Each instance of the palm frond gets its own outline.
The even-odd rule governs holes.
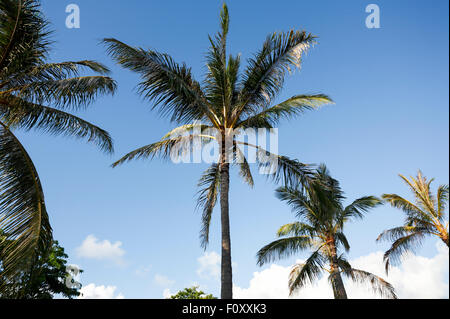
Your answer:
[[[50,42],[48,39],[50,33],[47,29],[48,23],[43,17],[39,10],[40,1],[34,0],[4,0],[0,2],[0,31],[0,82],[2,82],[20,70],[25,70],[42,63],[46,56]]]
[[[348,252],[350,249],[350,245],[347,238],[346,238],[345,234],[341,231],[337,231],[334,235],[334,236],[336,243],[337,247],[339,244],[339,246],[341,245],[343,246],[345,251]]]
[[[385,264],[385,268],[387,274],[391,265],[399,264],[402,256],[409,252],[414,252],[417,247],[421,244],[424,237],[424,233],[419,231],[415,232],[399,238],[393,243],[389,250],[386,251],[383,257]]]
[[[311,247],[312,244],[310,236],[293,236],[295,237],[281,238],[283,239],[276,240],[260,249],[257,254],[257,263],[261,266],[268,262],[283,258],[290,256],[295,253]]]
[[[174,158],[179,158],[194,149],[194,141],[197,140],[208,142],[214,137],[210,136],[193,134],[169,138],[167,138],[155,143],[144,146],[127,154],[117,161],[112,164],[112,168],[129,161],[137,159],[143,159],[159,157],[163,159]]]
[[[220,171],[218,163],[213,163],[211,167],[206,170],[200,179],[198,185],[200,189],[198,192],[197,207],[202,209],[202,227],[200,233],[200,237],[201,245],[205,250],[209,242],[209,234],[210,224],[212,213],[217,201],[217,196],[219,192],[220,180]]]
[[[0,97],[0,118],[4,121],[6,125],[12,128],[19,128],[27,130],[36,129],[52,134],[58,135],[73,136],[79,138],[85,138],[90,142],[94,142],[103,150],[110,153],[113,153],[113,142],[108,132],[80,118],[57,109],[27,102],[16,98],[10,98],[6,104],[2,104],[2,100]]]
[[[0,173],[1,177],[0,182],[0,228],[7,237],[8,242],[2,251],[2,277],[11,278],[20,271],[28,271],[31,267],[31,263],[40,251],[44,251],[52,242],[52,231],[46,209],[42,187],[36,170],[27,152],[15,136],[4,124],[0,122]]]
[[[122,42],[112,38],[102,40],[107,47],[107,51],[114,60],[123,67],[140,74],[142,81],[138,86],[139,93],[147,99],[154,102],[153,108],[160,106],[159,111],[163,116],[170,115],[172,121],[188,123],[197,120],[201,120],[208,118],[214,126],[218,127],[218,118],[208,103],[199,83],[194,80],[190,69],[184,64],[181,65],[175,62],[169,55],[149,50],[131,47]]]
[[[428,229],[424,228],[419,228],[419,230],[417,226],[399,226],[401,227],[397,227],[387,230],[383,231],[377,238],[377,241],[395,241],[400,238],[409,235],[413,233],[418,232],[428,231]]]
[[[384,279],[369,272],[357,269],[352,268],[344,271],[343,274],[352,279],[355,283],[362,284],[369,284],[373,292],[381,296],[381,297],[385,297],[391,299],[398,299],[394,287],[388,282],[384,280]]]
[[[289,206],[290,206],[292,211],[295,212],[297,218],[306,220],[310,222],[315,226],[320,218],[318,215],[318,211],[317,207],[314,202],[309,200],[309,199],[303,192],[303,191],[296,187],[288,187],[284,186],[276,189],[275,194],[278,199],[285,202]]]
[[[432,215],[435,216],[436,214],[435,209],[435,200],[430,192],[430,185],[433,181],[433,179],[428,181],[422,174],[420,170],[419,170],[417,178],[410,177],[410,180],[403,175],[399,174],[400,178],[409,186],[414,195],[416,199],[417,205],[422,207]]]
[[[234,161],[239,167],[239,175],[243,178],[244,182],[248,184],[250,187],[254,187],[254,182],[252,174],[250,168],[249,164],[244,154],[236,143],[233,143],[233,149]]]
[[[290,118],[296,116],[305,112],[305,111],[317,109],[323,105],[333,103],[333,102],[328,96],[321,94],[315,95],[296,95],[281,103],[266,109],[255,115],[251,116],[236,124],[236,127],[250,128],[251,127],[266,127],[265,122],[271,127],[279,123],[280,119],[285,118],[289,119]]]
[[[211,139],[215,139],[213,133],[217,133],[216,129],[208,125],[206,125],[199,123],[194,123],[192,124],[188,124],[179,126],[172,130],[162,137],[162,139],[164,139],[182,136],[186,134],[192,134],[210,136]]]
[[[289,275],[288,288],[289,286],[289,294],[292,295],[296,291],[304,286],[309,283],[314,283],[315,280],[319,279],[322,273],[325,262],[325,258],[320,254],[319,250],[317,250],[302,264],[296,264],[292,269]]]
[[[423,219],[428,222],[432,222],[432,220],[428,213],[417,206],[406,199],[396,194],[383,194],[382,199],[388,203],[393,207],[401,209],[409,218],[414,219]]]
[[[27,84],[31,82],[45,82],[63,80],[68,78],[81,76],[81,71],[85,69],[93,71],[100,74],[105,74],[109,73],[109,69],[105,66],[97,62],[88,60],[81,61],[72,61],[57,63],[45,63],[26,69],[22,69],[15,73],[10,75],[1,85],[2,90],[10,92],[18,91]]]
[[[279,237],[286,236],[308,236],[312,238],[313,238],[317,231],[314,227],[305,223],[299,222],[296,222],[288,224],[282,226],[277,232],[277,236]]]
[[[315,37],[303,31],[296,31],[292,30],[285,33],[274,33],[268,36],[261,50],[253,57],[248,60],[248,66],[244,74],[241,85],[242,89],[240,94],[238,106],[235,110],[234,114],[235,122],[244,113],[250,114],[255,112],[260,107],[268,105],[279,92],[282,87],[286,73],[292,71],[292,67],[300,68],[302,54],[315,42]]]
[[[343,218],[347,219],[350,218],[362,219],[364,217],[364,213],[368,212],[371,209],[382,204],[382,201],[378,198],[374,196],[364,196],[354,201],[349,205],[345,208],[342,214]]]
[[[39,82],[31,82],[17,88],[11,89],[13,95],[23,100],[37,104],[51,104],[59,108],[68,108],[75,109],[84,108],[93,102],[99,95],[113,94],[117,88],[115,81],[109,77],[103,76],[83,76],[81,77],[66,78],[57,80],[51,80]]]
[[[438,187],[437,194],[437,207],[438,219],[442,221],[445,217],[445,210],[448,204],[449,198],[449,186],[447,185],[441,185]]]
[[[264,173],[267,177],[269,179],[276,183],[281,182],[286,185],[307,185],[312,174],[311,165],[304,164],[295,159],[291,159],[285,156],[277,155],[266,150],[259,146],[249,143],[240,141],[236,141],[237,144],[251,147],[256,149],[256,161],[260,169],[260,173]]]
[[[227,121],[230,116],[231,104],[235,89],[235,84],[238,72],[240,62],[239,57],[235,58],[231,57],[229,63],[227,63],[227,55],[226,51],[227,39],[229,28],[229,16],[226,4],[223,5],[220,15],[220,22],[221,30],[213,37],[209,36],[210,48],[206,57],[207,73],[205,83],[205,91],[208,92],[207,99],[214,108],[215,112],[221,120],[221,123],[227,126]]]

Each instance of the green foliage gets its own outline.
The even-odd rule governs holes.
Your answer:
[[[4,289],[0,294],[0,299],[51,299],[56,295],[67,298],[71,298],[79,296],[79,292],[75,289],[67,287],[65,283],[67,277],[66,268],[68,256],[58,242],[54,241],[51,247],[48,251],[41,254],[34,262],[31,271],[26,270],[19,272],[12,278],[6,282],[2,282],[6,277],[2,276],[2,264],[0,259],[0,281],[3,285]],[[0,255],[5,243],[6,236],[3,236],[3,243],[0,235]]]
[[[445,210],[448,204],[449,189],[447,185],[439,185],[436,196],[432,195],[431,186],[433,179],[429,180],[419,171],[416,178],[412,177],[409,179],[402,175],[399,175],[403,181],[410,189],[414,197],[414,201],[410,201],[396,194],[382,194],[383,200],[392,206],[403,211],[405,215],[404,225],[393,228],[385,231],[378,236],[377,241],[383,240],[392,242],[391,247],[384,253],[384,259],[386,272],[388,272],[391,265],[400,263],[402,257],[408,252],[414,252],[416,248],[420,246],[423,240],[427,236],[435,236],[439,238],[449,247],[449,226]]]
[[[257,258],[259,266],[280,258],[285,258],[302,251],[309,250],[313,252],[304,263],[294,265],[291,271],[288,284],[291,293],[318,279],[326,272],[330,273],[329,280],[337,297],[338,284],[341,274],[358,283],[368,283],[376,293],[389,298],[397,298],[394,289],[389,283],[374,275],[364,271],[352,268],[340,252],[340,250],[349,251],[350,246],[344,232],[344,227],[347,222],[353,219],[361,219],[366,212],[381,204],[381,200],[373,196],[364,196],[354,201],[345,208],[342,203],[345,198],[338,181],[332,178],[325,166],[321,165],[310,179],[308,187],[299,187],[287,186],[281,187],[276,190],[277,197],[291,206],[299,221],[282,226],[277,233],[278,239],[260,249],[257,254]],[[345,291],[342,283],[340,288]]]
[[[198,291],[199,286],[192,286],[194,287],[186,288],[183,290],[181,290],[176,294],[170,297],[170,299],[218,299],[215,297],[211,294],[206,295],[203,291],[199,290]]]
[[[13,132],[18,129],[29,131],[34,129],[57,135],[62,135],[85,139],[98,145],[103,151],[113,152],[112,139],[106,131],[67,112],[67,110],[77,110],[86,108],[100,95],[114,93],[117,84],[109,77],[103,75],[109,72],[102,64],[88,60],[57,63],[47,63],[50,46],[48,23],[40,11],[40,0],[0,0],[0,227],[8,236],[8,243],[2,252],[3,276],[13,278],[21,274],[27,269],[31,269],[36,258],[51,246],[52,232],[44,199],[44,192],[36,169],[28,153]],[[85,69],[99,75],[90,76],[82,74]]]

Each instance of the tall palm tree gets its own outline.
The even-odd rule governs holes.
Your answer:
[[[99,145],[102,150],[111,153],[113,149],[112,140],[107,132],[94,125],[64,111],[84,109],[100,94],[114,93],[116,85],[112,79],[103,75],[109,71],[106,67],[93,61],[50,63],[46,62],[50,46],[48,24],[40,12],[40,3],[36,0],[0,0],[0,228],[12,243],[3,248],[2,258],[3,276],[13,277],[25,263],[29,267],[40,251],[45,251],[52,241],[52,232],[45,204],[43,191],[37,171],[28,153],[13,132],[17,129],[36,129],[53,134],[60,134],[86,139]],[[80,76],[81,69],[87,69],[101,75],[95,76]]]
[[[393,242],[389,250],[385,252],[384,257],[386,272],[388,272],[390,265],[399,263],[402,256],[418,247],[425,236],[435,236],[441,239],[449,247],[449,224],[445,212],[448,203],[449,189],[448,185],[439,185],[436,197],[432,194],[430,187],[434,179],[429,180],[419,171],[416,178],[412,177],[409,179],[400,174],[400,178],[407,184],[414,195],[414,203],[396,194],[383,194],[382,198],[392,206],[400,209],[406,214],[403,226],[398,227],[387,230],[380,234],[376,241],[386,240]]]
[[[342,204],[344,197],[338,182],[331,177],[325,166],[321,165],[307,188],[302,189],[291,186],[284,186],[276,190],[277,197],[291,206],[299,221],[282,226],[277,233],[279,239],[263,247],[257,254],[257,262],[261,266],[278,258],[287,257],[295,253],[305,250],[312,250],[312,254],[304,263],[294,265],[290,273],[288,283],[290,295],[307,284],[313,282],[321,277],[324,271],[328,272],[335,299],[348,299],[341,274],[348,277],[358,283],[369,283],[375,292],[390,298],[397,298],[394,289],[388,282],[377,276],[362,270],[352,268],[339,249],[343,249],[348,253],[350,246],[343,231],[345,223],[350,220],[363,218],[364,213],[382,202],[378,198],[371,196],[360,197],[345,208]]]
[[[249,185],[253,185],[253,179],[248,163],[239,147],[254,147],[259,155],[268,155],[277,160],[275,173],[270,176],[275,180],[283,179],[289,176],[303,177],[308,167],[295,160],[269,153],[262,147],[235,139],[233,133],[240,129],[255,128],[271,128],[283,118],[297,115],[306,110],[315,109],[321,105],[333,102],[325,95],[296,95],[281,103],[273,105],[275,99],[282,88],[285,75],[294,67],[300,67],[302,55],[315,41],[315,37],[303,31],[292,30],[286,33],[274,33],[268,36],[261,49],[256,55],[248,60],[248,65],[244,72],[240,74],[240,56],[227,55],[227,37],[229,29],[228,7],[224,4],[220,14],[220,30],[215,37],[209,37],[210,45],[206,63],[207,68],[205,81],[201,84],[194,79],[190,69],[184,64],[177,64],[169,54],[132,47],[116,39],[109,38],[104,40],[109,53],[116,62],[124,67],[140,74],[142,81],[138,86],[140,94],[147,100],[155,102],[153,108],[159,108],[160,112],[181,126],[168,133],[158,142],[145,146],[127,154],[112,166],[116,166],[130,160],[141,158],[152,158],[156,156],[167,158],[174,152],[181,152],[192,147],[191,141],[198,139],[203,143],[215,142],[220,152],[218,160],[204,174],[200,180],[199,205],[203,209],[202,219],[201,242],[205,249],[208,243],[211,214],[220,192],[222,239],[221,281],[221,298],[232,299],[232,272],[229,218],[229,174],[230,164],[234,163],[239,165],[241,175]],[[267,162],[258,161],[260,167],[267,167]],[[214,129],[215,134],[205,133]],[[195,133],[196,128],[201,129],[200,133]],[[172,137],[176,133],[184,136]]]

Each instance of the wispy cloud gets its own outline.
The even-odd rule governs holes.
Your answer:
[[[219,255],[215,252],[214,251],[212,252],[205,252],[205,254],[197,259],[199,264],[199,268],[197,270],[197,274],[201,277],[203,278],[216,279],[218,280],[220,275],[220,263],[221,259]]]
[[[151,269],[151,265],[148,266],[142,266],[138,267],[135,271],[135,274],[140,277],[144,277],[149,275]]]
[[[156,274],[154,278],[155,283],[158,285],[162,287],[167,288],[173,285],[176,282],[173,280],[171,280],[167,277],[163,275],[157,274]]]

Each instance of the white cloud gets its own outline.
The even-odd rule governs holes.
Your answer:
[[[215,252],[214,251],[212,252],[207,252],[202,256],[197,259],[199,264],[199,268],[197,269],[197,273],[200,277],[207,278],[217,279],[218,281],[220,274],[220,265],[221,259],[219,255]]]
[[[383,252],[378,252],[363,256],[350,261],[353,267],[371,272],[385,279],[393,285],[399,298],[449,298],[449,252],[447,247],[442,244],[438,243],[438,254],[431,258],[413,255],[407,256],[400,267],[392,267],[387,277],[384,271],[384,266],[382,262]],[[234,297],[238,299],[246,298],[250,299],[265,298],[271,299],[288,298],[289,294],[287,284],[290,268],[271,263],[270,268],[254,273],[247,289],[234,286]],[[334,297],[326,275],[314,285],[310,285],[299,291],[293,298],[325,299]],[[345,281],[348,298],[378,298],[364,285],[357,285],[352,282]]]
[[[165,288],[167,289],[164,289],[163,294],[163,298],[165,299],[169,299],[172,295],[176,295],[175,294],[171,292],[169,288]]]
[[[410,299],[419,298],[449,298],[449,282],[448,278],[449,272],[449,249],[438,241],[437,246],[438,253],[432,258],[428,258],[421,256],[409,255],[404,258],[400,267],[392,267],[389,272],[388,276],[385,275],[382,260],[383,253],[379,252],[373,253],[367,256],[355,259],[351,265],[355,268],[360,268],[366,270],[383,277],[393,285],[397,292],[399,298],[406,298]],[[361,291],[355,292],[358,296],[361,295]]]
[[[167,287],[172,286],[175,282],[174,280],[170,280],[168,277],[158,274],[156,274],[154,278],[154,280],[159,286],[167,288]]]
[[[80,290],[81,295],[77,298],[80,299],[124,299],[124,295],[120,293],[116,295],[115,292],[117,288],[116,286],[103,286],[105,285],[96,286],[96,285],[92,283],[90,284],[82,287]]]
[[[114,262],[119,265],[123,265],[124,263],[123,256],[125,252],[121,247],[123,243],[119,241],[112,243],[108,240],[101,241],[93,235],[88,235],[79,247],[76,248],[76,252],[78,257],[82,257],[86,258],[102,260],[109,260]]]

